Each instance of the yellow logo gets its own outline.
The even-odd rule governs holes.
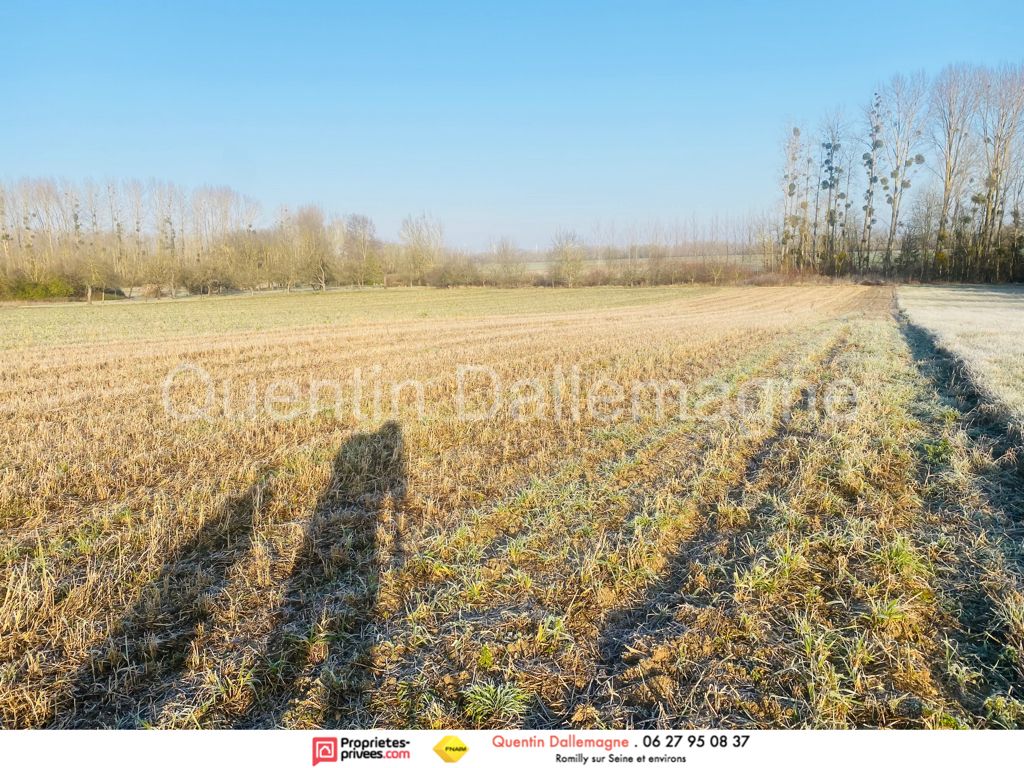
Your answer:
[[[433,750],[446,762],[454,763],[461,759],[468,750],[468,747],[456,735],[449,735],[440,740]]]

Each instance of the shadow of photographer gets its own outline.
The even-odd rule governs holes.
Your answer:
[[[252,706],[232,725],[236,727],[271,727],[281,725],[284,717],[299,702],[303,702],[319,680],[324,692],[315,712],[307,717],[320,724],[354,722],[368,711],[368,695],[373,682],[369,655],[376,641],[378,596],[381,572],[399,565],[403,557],[404,501],[407,478],[405,448],[400,426],[391,420],[375,431],[353,435],[336,451],[330,481],[320,495],[303,533],[303,540],[288,579],[263,659],[254,681]]]
[[[373,432],[354,434],[335,453],[330,477],[309,518],[251,686],[253,696],[247,709],[232,720],[217,723],[223,727],[277,726],[293,706],[300,705],[318,679],[323,681],[326,695],[315,721],[357,721],[368,712],[368,693],[373,681],[368,658],[376,639],[380,573],[402,562],[406,476],[405,448],[400,426],[392,420]],[[257,483],[240,495],[231,498],[173,553],[74,676],[68,701],[58,704],[46,727],[97,728],[137,727],[158,722],[166,705],[180,692],[194,644],[215,616],[217,602],[230,583],[232,568],[251,551],[255,516],[270,500],[265,483]]]
[[[250,551],[255,514],[268,500],[264,483],[255,483],[241,495],[232,497],[204,522],[198,531],[177,547],[156,576],[141,591],[136,600],[79,669],[72,683],[67,707],[58,707],[47,726],[82,728],[134,727],[155,722],[186,672],[193,643],[201,636],[205,624],[213,619],[216,602],[229,583],[230,569]]]

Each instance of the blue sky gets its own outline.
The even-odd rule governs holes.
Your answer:
[[[783,131],[790,120],[814,127],[825,112],[841,106],[854,116],[880,80],[897,71],[935,70],[952,61],[994,64],[1020,60],[1024,46],[1024,3],[1012,2],[692,3],[678,2],[352,3],[56,3],[0,2],[0,178],[46,175],[70,178],[153,177],[191,186],[226,183],[262,201],[270,214],[283,203],[318,202],[330,211],[368,213],[385,236],[393,236],[404,214],[426,212],[443,220],[450,245],[477,248],[504,234],[526,247],[544,246],[558,227],[573,227],[588,237],[598,225],[618,230],[765,210],[775,199]]]

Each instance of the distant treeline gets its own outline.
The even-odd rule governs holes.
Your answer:
[[[791,129],[785,149],[782,215],[761,233],[762,248],[771,268],[785,272],[811,270],[828,275],[877,273],[889,278],[962,281],[1018,281],[1024,279],[1024,65],[995,68],[952,65],[930,80],[924,75],[896,76],[878,90],[859,118],[848,120],[840,113],[827,117],[812,138],[798,128]]]
[[[445,247],[442,224],[425,215],[409,217],[402,223],[397,243],[379,239],[373,220],[360,214],[329,218],[315,205],[281,212],[272,226],[258,226],[259,205],[228,187],[204,188],[189,191],[165,182],[72,183],[47,179],[26,179],[0,188],[0,297],[11,299],[150,297],[307,287],[429,285],[561,286],[733,281],[753,273],[754,268],[722,255],[750,250],[751,240],[728,242],[723,225],[692,231],[697,237],[656,233],[655,242],[622,246],[594,246],[571,231],[557,233],[546,253],[526,252],[504,238],[485,254],[467,254]]]

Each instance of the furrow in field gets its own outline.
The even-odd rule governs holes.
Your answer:
[[[625,523],[631,508],[636,510],[638,500],[621,491],[623,472],[609,471],[580,486],[558,485],[550,502],[531,498],[531,508],[544,514],[529,514],[524,532],[510,542],[505,551],[465,576],[461,590],[444,599],[436,592],[427,611],[433,625],[443,629],[443,634],[433,638],[432,646],[446,647],[466,624],[458,616],[475,625],[489,638],[501,634],[501,627],[529,626],[557,605],[575,605],[574,628],[596,621],[603,609],[593,612],[601,603],[616,602],[616,588],[628,589],[629,580],[623,578],[631,542],[608,549],[599,531],[612,530]],[[699,482],[686,479],[687,469],[703,464],[701,457],[721,445],[716,439],[695,439],[683,429],[669,433],[647,455],[639,454],[635,463],[643,468],[633,485],[636,493],[648,500],[669,499]],[[670,501],[661,514],[652,514],[652,522],[663,530],[638,527],[638,534],[657,533],[666,538],[681,535],[695,524],[682,518],[693,513]],[[472,592],[487,593],[487,583],[493,583],[506,607],[497,615],[487,612],[472,620]],[[645,558],[629,564],[641,579],[657,568],[657,544]],[[745,442],[756,444],[756,435],[746,434],[723,442],[740,456]],[[798,361],[821,342],[817,339],[802,344],[803,350],[795,356]],[[413,669],[445,662],[418,660]],[[576,503],[558,502],[561,494],[569,492]],[[546,573],[550,561],[557,563],[561,570]],[[529,666],[529,653],[515,664]],[[599,536],[588,544],[580,535]],[[524,639],[521,643],[526,650],[531,644]],[[566,551],[566,541],[575,552]],[[515,552],[510,556],[509,547],[514,545]],[[789,363],[782,369],[792,370]]]
[[[576,688],[553,710],[564,713],[565,722],[587,722],[597,711],[611,717],[629,701],[651,696],[644,665],[652,654],[657,657],[663,644],[671,648],[680,628],[670,620],[674,613],[696,609],[715,599],[715,589],[728,589],[739,574],[753,563],[757,555],[751,544],[761,518],[767,514],[766,494],[785,487],[779,464],[818,416],[811,411],[806,389],[800,388],[793,399],[780,403],[768,425],[739,446],[729,445],[731,471],[706,470],[708,483],[693,483],[699,489],[692,501],[702,514],[687,538],[666,541],[655,551],[660,566],[645,586],[641,600],[618,606],[602,617],[594,652],[594,668],[587,673],[585,688]],[[836,375],[835,362],[848,348],[849,326],[844,326],[800,371],[794,371],[794,380],[815,388],[825,387]],[[643,716],[631,711],[627,721],[639,727]],[[654,689],[668,682],[658,677],[653,682]]]

